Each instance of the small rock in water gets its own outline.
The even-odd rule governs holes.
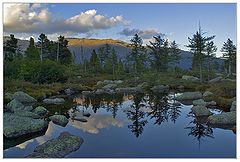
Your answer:
[[[91,115],[90,113],[86,112],[85,113],[84,111],[83,116],[88,117],[92,116]]]
[[[180,95],[176,97],[176,100],[193,100],[202,98],[202,93],[200,92],[185,92]]]
[[[196,106],[206,106],[207,104],[203,99],[199,99],[197,100],[193,100],[193,105]]]
[[[82,118],[73,118],[74,120],[82,122],[88,122],[86,119]]]
[[[204,106],[193,106],[192,109],[193,114],[196,116],[208,116],[213,114]]]
[[[55,124],[65,127],[67,125],[68,121],[68,119],[63,115],[54,115],[48,118]]]
[[[67,132],[62,132],[58,138],[54,139],[52,139],[40,145],[35,148],[33,153],[27,156],[27,158],[62,158],[69,154],[70,153],[75,151],[79,149],[83,142],[83,140],[81,137],[73,135]]]
[[[223,125],[236,125],[236,111],[231,111],[233,112],[224,112],[220,114],[212,115],[208,117],[208,122],[211,126],[215,126],[217,127]]]

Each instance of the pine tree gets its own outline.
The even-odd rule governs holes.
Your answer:
[[[208,80],[210,80],[210,74],[212,70],[210,69],[212,69],[211,66],[213,63],[214,62],[212,62],[215,57],[216,57],[216,53],[215,52],[217,51],[217,47],[215,46],[213,41],[209,41],[211,42],[207,42],[206,49],[206,54],[207,68]]]
[[[40,44],[41,51],[40,56],[40,60],[43,61],[43,60],[44,46],[46,42],[48,42],[47,36],[45,34],[41,33],[38,39],[38,43]]]
[[[95,48],[92,52],[90,59],[90,64],[91,68],[94,73],[100,72],[100,61],[95,50]]]
[[[39,60],[39,51],[37,47],[35,45],[34,40],[31,36],[30,39],[30,43],[26,51],[25,50],[25,55],[27,59],[35,60]]]
[[[146,51],[143,45],[142,46],[143,42],[142,39],[137,35],[139,34],[135,34],[133,38],[130,40],[131,44],[130,42],[131,51],[129,55],[127,57],[128,61],[131,62],[132,62],[134,68],[134,72],[135,74],[142,71],[143,68],[146,60]]]
[[[228,66],[228,74],[231,75],[232,75],[232,66],[235,66],[236,68],[236,46],[234,45],[232,40],[230,39],[228,39],[223,45],[221,51],[223,53],[223,57],[226,58]]]
[[[6,44],[5,42],[3,50],[4,52],[4,60],[9,61],[11,61],[16,57],[17,53],[18,46],[17,45],[18,41],[15,37],[14,39],[14,35],[12,33],[10,36],[10,39],[6,41]]]
[[[206,55],[206,47],[208,42],[215,38],[215,36],[207,37],[204,36],[205,33],[202,33],[202,31],[200,25],[199,26],[199,30],[194,34],[192,38],[188,38],[190,44],[186,46],[191,49],[189,50],[192,52],[193,52],[192,69],[195,70],[198,68],[199,68],[199,71],[200,81],[203,82],[202,66],[203,66],[204,59]]]
[[[176,68],[176,63],[178,63],[180,59],[180,53],[181,53],[179,48],[178,47],[177,43],[174,41],[172,43],[171,41],[169,52],[170,63],[174,64],[174,73]]]

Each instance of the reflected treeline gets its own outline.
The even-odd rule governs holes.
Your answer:
[[[151,119],[155,119],[155,124],[161,125],[163,122],[168,122],[169,118],[170,118],[171,121],[175,123],[177,119],[181,114],[181,109],[180,105],[176,104],[176,100],[173,99],[172,102],[171,100],[168,95],[169,94],[164,93],[160,94],[150,94],[149,97],[148,103],[151,110],[148,114],[148,117],[149,115]],[[171,102],[169,102],[170,100]]]
[[[143,104],[147,102],[146,101],[144,98],[144,94],[136,94],[135,96],[134,94],[132,101],[133,99],[133,104],[131,105],[129,110],[125,110],[126,115],[127,113],[127,117],[131,122],[131,123],[128,127],[133,133],[136,137],[139,137],[140,133],[141,135],[144,129],[142,128],[148,123],[146,119],[144,119],[146,114],[143,110],[139,109],[145,106],[147,106]]]
[[[208,117],[196,117],[190,112],[188,116],[188,117],[192,117],[194,119],[188,124],[190,125],[192,125],[187,127],[184,129],[188,129],[189,131],[188,136],[191,136],[195,138],[198,142],[199,147],[200,149],[201,142],[204,138],[208,137],[210,138],[214,138],[213,133],[213,129],[209,126],[206,124],[207,118]]]
[[[77,98],[75,100],[77,104],[82,106],[82,112],[86,111],[90,106],[95,114],[101,108],[105,109],[106,111],[111,113],[113,118],[116,118],[119,109],[120,109],[123,102],[130,99],[132,102],[128,109],[124,111],[126,113],[126,117],[130,120],[131,124],[128,125],[128,127],[134,134],[137,138],[143,131],[145,125],[149,122],[146,120],[154,120],[154,124],[160,125],[164,122],[168,122],[169,120],[175,123],[177,119],[181,114],[181,109],[180,105],[176,104],[176,101],[171,98],[167,93],[162,94],[151,94],[147,95],[143,94],[133,94],[127,97],[122,94],[118,94],[110,95],[107,94],[103,95],[98,95],[94,94]],[[74,112],[74,107],[73,110]]]

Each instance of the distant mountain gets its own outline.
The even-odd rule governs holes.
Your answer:
[[[21,53],[24,53],[27,49],[29,45],[29,41],[28,40],[24,40],[18,39],[18,44],[17,42],[18,48],[19,48]],[[3,38],[3,42],[5,42],[11,38],[8,36],[4,36]]]
[[[68,47],[71,52],[75,54],[75,58],[74,62],[79,65],[82,61],[82,57],[81,46],[83,47],[83,58],[89,59],[91,55],[92,50],[95,49],[96,51],[101,47],[105,46],[106,43],[115,48],[118,58],[123,60],[124,61],[125,61],[127,54],[131,51],[129,47],[128,48],[128,43],[124,42],[120,40],[106,39],[96,39],[76,38],[65,38],[69,41],[68,46]],[[181,50],[180,57],[181,57],[180,62],[176,64],[177,66],[178,67],[183,69],[188,70],[191,68],[192,62],[192,53],[190,52]],[[28,40],[24,40],[18,39],[18,46],[24,53],[29,45],[29,41]],[[221,65],[224,63],[224,60],[217,57],[214,61]],[[4,36],[3,41],[4,42],[9,38],[8,36]]]

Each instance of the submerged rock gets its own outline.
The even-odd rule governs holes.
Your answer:
[[[168,92],[169,90],[169,86],[167,85],[157,85],[159,86],[155,86],[150,89],[155,93],[159,93]]]
[[[192,110],[193,114],[196,116],[208,116],[213,114],[204,106],[193,106],[191,110]]]
[[[52,99],[44,99],[43,102],[47,104],[54,104],[59,105],[57,104],[62,104],[66,101],[62,98],[56,98]]]
[[[65,127],[67,125],[68,121],[68,119],[63,115],[54,115],[48,118],[55,124]]]
[[[202,93],[200,92],[183,92],[185,93],[180,94],[182,95],[176,96],[176,100],[193,100],[202,98]]]
[[[34,119],[30,117],[20,116],[17,115],[13,113],[4,113],[3,118],[3,133],[5,137],[10,138],[14,138],[28,134],[37,132],[41,131],[47,127],[48,126],[48,122],[42,119]]]
[[[45,108],[41,106],[39,106],[35,108],[33,112],[39,115],[40,116],[45,116],[48,112],[49,111]]]
[[[83,142],[83,140],[81,137],[73,135],[67,132],[62,132],[58,138],[50,140],[40,145],[35,148],[33,153],[27,156],[29,158],[62,158],[69,154],[70,153],[75,151],[78,150]]]
[[[208,122],[209,124],[214,126],[225,125],[235,125],[236,123],[236,111],[231,111],[233,112],[224,112],[220,114],[213,115],[208,117]]]
[[[230,111],[236,111],[236,101],[233,101],[231,106]]]
[[[29,95],[21,91],[17,92],[15,92],[12,97],[12,98],[17,100],[22,103],[32,103],[37,102],[37,100]]]

